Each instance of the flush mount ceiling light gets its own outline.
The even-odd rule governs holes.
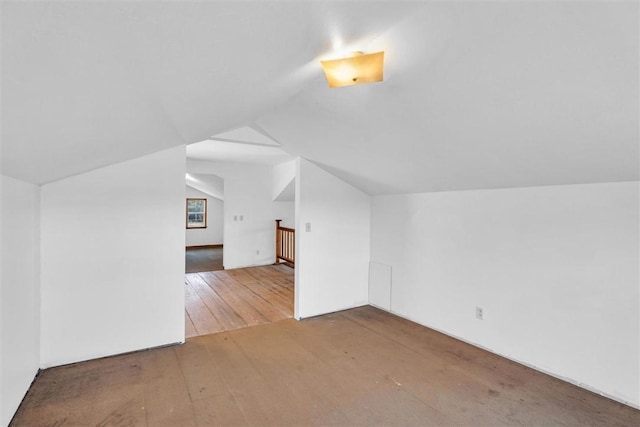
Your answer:
[[[354,52],[353,55],[345,58],[330,60],[320,61],[322,65],[329,87],[333,88],[353,85],[366,83],[379,82],[383,80],[383,74],[384,52],[378,52],[369,54],[365,54],[361,52]]]

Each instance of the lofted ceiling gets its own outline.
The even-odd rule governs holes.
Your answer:
[[[186,182],[187,186],[220,200],[224,200],[224,179],[214,174],[192,173],[186,173]]]
[[[277,143],[287,156],[303,156],[370,194],[380,194],[635,180],[639,179],[639,47],[638,2],[457,2],[386,2],[316,1],[284,2],[267,0],[251,2],[1,2],[2,70],[2,174],[41,184],[182,144],[210,141],[213,135],[230,148],[258,129]],[[385,51],[385,82],[329,90],[318,61],[334,53],[336,46],[345,51]],[[262,139],[260,150],[271,143]]]
[[[248,126],[238,128],[212,136],[210,139],[196,143],[187,146],[187,157],[193,160],[250,163],[274,166],[295,159],[290,155],[280,148],[280,144],[267,135],[263,130]]]

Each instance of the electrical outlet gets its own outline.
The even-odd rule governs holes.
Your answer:
[[[240,215],[239,218],[240,221],[243,221],[243,215]]]
[[[238,218],[237,215],[234,215],[233,220],[236,221],[237,221]]]
[[[311,232],[311,223],[305,223],[305,231],[307,232]]]
[[[476,307],[476,318],[479,320],[483,320],[483,308],[481,307]]]
[[[260,253],[260,251],[258,250],[256,250],[256,255],[259,255]]]

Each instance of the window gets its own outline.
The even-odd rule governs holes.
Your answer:
[[[187,198],[186,203],[186,229],[199,228],[206,228],[207,226],[206,222],[207,214],[207,199],[193,198]]]

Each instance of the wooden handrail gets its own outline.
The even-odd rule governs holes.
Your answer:
[[[281,220],[275,220],[276,224],[276,258],[275,263],[278,264],[283,260],[287,263],[291,264],[291,266],[295,265],[295,229],[281,226],[280,225]]]

